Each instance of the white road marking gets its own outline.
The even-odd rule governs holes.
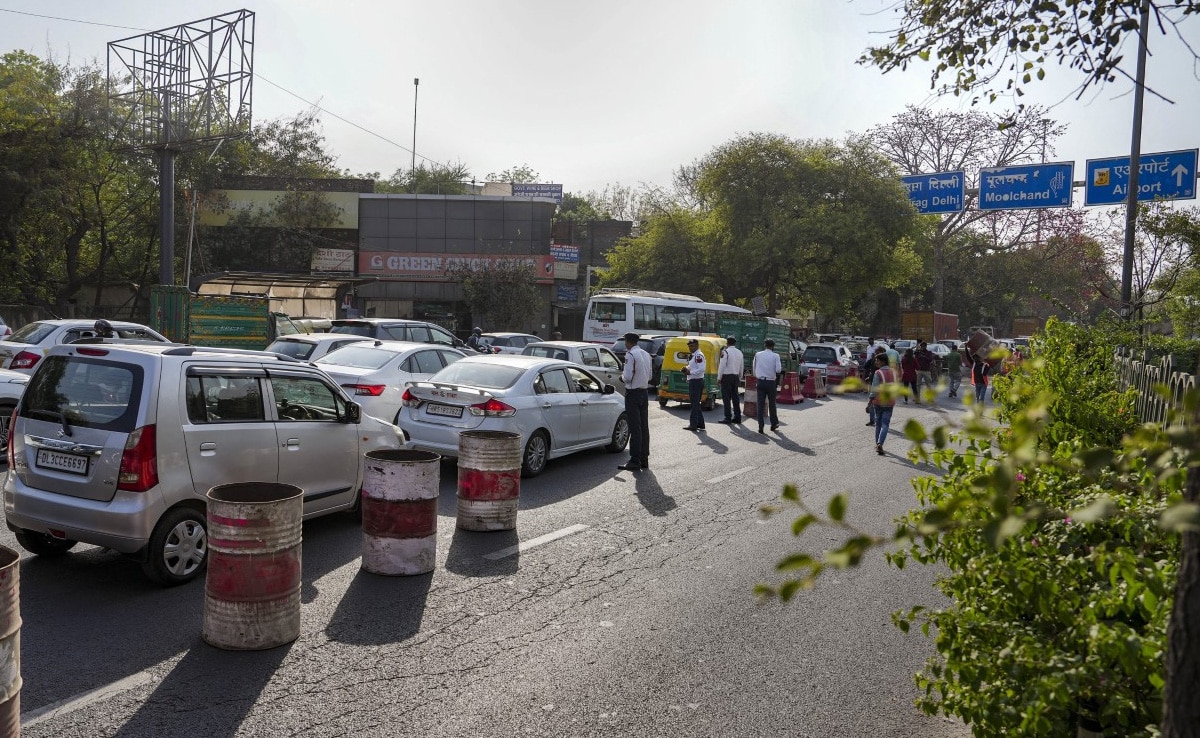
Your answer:
[[[113,695],[153,682],[155,678],[149,672],[143,671],[102,687],[45,706],[25,713],[21,715],[21,726],[27,728],[46,720],[54,718],[108,698]]]
[[[817,443],[813,444],[811,448],[817,448],[833,444],[840,440],[840,437],[833,437]]]
[[[484,555],[483,558],[490,560],[498,560],[530,549],[588,529],[589,525],[577,524],[560,530],[540,536],[518,544]]]
[[[707,484],[716,484],[727,480],[747,472],[754,470],[757,467],[749,466],[734,471],[718,477],[707,480]]]

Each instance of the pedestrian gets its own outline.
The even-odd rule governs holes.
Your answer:
[[[885,354],[876,356],[877,369],[874,374],[870,390],[870,401],[875,405],[875,448],[877,454],[884,455],[883,445],[886,440],[895,404],[895,398],[891,394],[891,390],[884,391],[887,385],[894,385],[896,379],[895,372],[890,366]]]
[[[885,347],[881,345],[874,348],[869,359],[869,370],[864,378],[868,382],[873,381],[875,371],[878,367],[878,360],[881,355],[885,363],[891,364]],[[869,419],[865,426],[875,426],[877,421],[874,399],[869,396],[868,399],[867,410]]]
[[[972,367],[972,380],[975,390],[975,397],[977,402],[984,402],[986,399],[986,392],[988,383],[988,379],[991,369],[987,361],[976,352],[972,358],[973,362]]]
[[[93,329],[97,337],[102,338],[114,338],[115,334],[114,330],[110,322],[104,319],[97,319],[94,324]]]
[[[559,331],[554,331],[552,335],[552,340],[557,341],[562,341],[563,334]]]
[[[739,394],[739,389],[744,366],[744,357],[742,351],[736,347],[737,342],[736,337],[729,335],[727,339],[727,344],[721,351],[718,372],[720,382],[724,413],[724,419],[717,422],[724,424],[741,424],[741,404]]]
[[[652,370],[652,360],[648,353],[640,347],[638,334],[630,332],[623,335],[627,350],[622,375],[626,390],[625,397],[625,408],[630,430],[629,450],[630,460],[617,468],[628,471],[634,471],[648,468],[649,437],[648,428],[648,391]]]
[[[961,384],[963,363],[961,355],[956,347],[951,346],[950,351],[947,355],[945,360],[947,367],[949,386],[949,397],[953,398],[957,397],[957,393]]]
[[[706,371],[706,364],[704,354],[699,348],[699,341],[693,338],[686,343],[691,354],[686,369],[688,384],[690,408],[690,415],[689,424],[683,429],[693,431],[705,431],[705,425],[702,406]]]
[[[910,390],[916,403],[920,405],[920,399],[917,386],[917,362],[912,348],[908,348],[900,359],[900,380],[902,384]],[[908,404],[908,397],[905,397],[905,403]]]
[[[919,340],[917,349],[914,354],[917,364],[917,388],[919,392],[928,387],[932,388],[932,371],[934,362],[936,358],[933,353],[928,350],[926,341]]]
[[[478,326],[473,329],[471,336],[466,341],[467,346],[478,352],[482,352],[484,343],[481,335],[483,330]]]
[[[779,377],[782,372],[781,358],[773,351],[775,344],[773,339],[767,338],[764,344],[766,348],[755,353],[753,360],[753,370],[756,380],[756,388],[758,432],[763,435],[765,420],[769,413],[771,431],[777,431],[779,426],[776,398]]]

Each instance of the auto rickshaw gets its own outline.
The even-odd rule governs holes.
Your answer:
[[[692,353],[688,347],[688,342],[693,339],[699,342],[699,347],[705,358],[704,392],[702,396],[702,410],[712,410],[721,394],[718,372],[721,349],[727,344],[724,338],[709,336],[679,336],[669,338],[666,344],[657,396],[659,405],[665,407],[670,399],[689,404],[690,399],[686,369]]]

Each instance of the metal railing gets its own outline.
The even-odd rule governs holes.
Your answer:
[[[1188,391],[1195,390],[1197,386],[1197,375],[1176,370],[1174,357],[1169,354],[1156,359],[1144,352],[1137,352],[1126,349],[1118,349],[1114,362],[1118,372],[1118,387],[1123,390],[1131,388],[1136,389],[1138,396],[1135,409],[1140,420],[1164,425],[1172,411],[1182,413],[1184,397]],[[1165,385],[1167,389],[1165,396],[1157,391],[1159,385]]]

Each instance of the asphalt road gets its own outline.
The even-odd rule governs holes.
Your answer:
[[[799,548],[816,551],[836,540],[832,532],[815,527],[798,540],[790,535],[791,514],[763,520],[759,507],[777,500],[784,482],[797,482],[805,499],[821,508],[835,492],[851,491],[850,519],[868,529],[886,533],[892,519],[915,503],[909,478],[928,471],[908,463],[899,429],[909,416],[933,423],[953,416],[952,405],[897,408],[887,456],[875,455],[860,395],[781,406],[782,429],[776,434],[719,425],[720,410],[708,413],[708,433],[686,432],[687,408],[651,406],[651,470],[634,474],[615,469],[627,457],[591,452],[552,462],[542,477],[523,481],[517,531],[482,533],[455,530],[455,468],[442,465],[437,569],[430,575],[389,579],[360,571],[358,522],[343,514],[304,525],[301,638],[289,646],[252,654],[216,650],[200,640],[203,581],[163,590],[145,581],[137,564],[109,551],[81,546],[62,559],[21,561],[23,733],[26,738],[208,736],[967,736],[964,725],[915,711],[912,675],[934,651],[921,634],[904,635],[891,624],[892,611],[942,602],[931,586],[936,572],[914,565],[900,572],[873,555],[857,570],[833,573],[788,604],[758,602],[750,591],[756,582],[773,581],[773,562]],[[3,531],[0,543],[17,548],[10,532]]]

